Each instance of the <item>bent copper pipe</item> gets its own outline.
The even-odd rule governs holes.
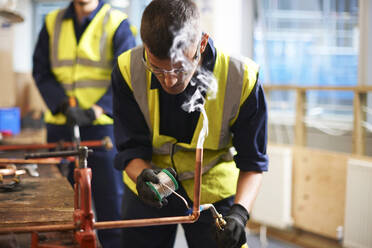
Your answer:
[[[73,230],[78,228],[72,223],[68,224],[60,224],[52,225],[32,226],[28,226],[12,227],[8,227],[0,228],[0,234],[9,233],[19,233],[38,232],[45,232],[62,231]]]
[[[14,164],[10,165],[9,164],[3,165],[5,164],[0,164],[0,183],[2,180],[4,175],[5,176],[17,176],[15,177],[22,175],[26,173],[26,171],[24,170],[18,170],[16,166]]]
[[[67,148],[74,147],[77,145],[73,142],[55,142],[57,143],[37,144],[30,144],[8,145],[0,145],[0,150],[4,151],[19,150],[33,150],[44,149],[63,148]],[[112,149],[113,145],[111,140],[110,137],[106,137],[101,140],[96,140],[84,141],[80,142],[81,147],[82,146],[93,147],[103,147],[108,150]]]
[[[115,228],[136,227],[150,226],[161,225],[175,224],[182,223],[192,223],[196,221],[198,218],[200,216],[193,213],[192,215],[186,216],[165,217],[157,218],[137,219],[133,220],[111,221],[97,222],[93,224],[95,230],[96,229],[108,229]]]
[[[62,159],[55,158],[37,159],[19,159],[13,158],[15,159],[9,158],[0,158],[0,164],[60,164],[62,160]],[[68,157],[70,158],[66,158],[67,160],[71,162],[75,160],[73,157]]]
[[[164,217],[158,218],[136,219],[132,220],[112,221],[97,222],[93,224],[94,229],[110,229],[114,228],[137,227],[147,226],[162,225],[174,224],[183,223],[193,223],[197,221],[200,215],[200,203],[201,181],[203,153],[203,148],[197,148],[196,151],[195,174],[194,181],[194,198],[193,211],[191,215],[186,216]],[[75,225],[69,224],[64,225],[41,226],[35,227],[25,227],[5,228],[0,228],[0,233],[8,232],[33,232],[31,231],[44,232],[58,230],[66,230],[77,229],[80,227],[75,227]],[[55,229],[58,227],[62,228],[64,229]]]

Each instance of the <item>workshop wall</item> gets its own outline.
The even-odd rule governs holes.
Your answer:
[[[12,65],[13,57],[13,40],[14,40],[13,36],[14,32],[13,27],[7,24],[0,22],[0,76],[1,74],[0,81],[0,107],[13,107],[15,103],[15,86],[13,68],[13,63]]]

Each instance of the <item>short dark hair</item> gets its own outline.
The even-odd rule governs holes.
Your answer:
[[[169,58],[169,52],[175,37],[180,30],[190,24],[195,26],[192,29],[193,34],[187,36],[189,41],[195,41],[198,37],[196,36],[200,33],[199,29],[200,15],[197,5],[191,0],[153,0],[145,9],[142,16],[140,33],[142,41],[148,48],[153,55],[160,59],[164,59]]]

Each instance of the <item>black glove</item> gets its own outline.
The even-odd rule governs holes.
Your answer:
[[[160,182],[158,176],[157,178],[157,174],[161,172],[161,169],[144,169],[137,178],[136,188],[138,193],[138,197],[145,203],[150,206],[160,208],[166,205],[167,205],[168,202],[166,198],[161,199],[160,201],[157,195],[146,182],[151,182],[155,184],[159,184]],[[167,168],[168,171],[175,177],[176,177],[176,173],[174,169],[172,168]]]
[[[239,248],[246,243],[246,238],[245,227],[247,222],[249,218],[249,213],[244,207],[239,204],[234,204],[231,208],[229,212],[224,218],[226,220],[226,224],[223,230],[216,227],[216,234],[217,246],[220,248]]]
[[[85,126],[91,125],[96,118],[94,111],[92,108],[84,110],[78,107],[68,107],[65,113],[67,120],[67,125],[74,126],[72,125]]]
[[[53,115],[60,113],[65,114],[67,109],[69,106],[69,100],[70,99],[66,98],[57,106],[57,108],[53,111],[52,112]]]

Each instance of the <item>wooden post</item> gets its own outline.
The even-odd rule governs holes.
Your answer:
[[[301,88],[297,88],[296,91],[296,114],[295,129],[295,133],[294,144],[298,146],[306,146],[307,142],[306,133],[306,126],[304,122],[305,113],[306,97],[306,92],[305,90]]]
[[[366,106],[367,98],[367,94],[366,92],[354,91],[354,117],[353,138],[353,145],[352,149],[354,154],[360,155],[364,155],[365,153],[365,146],[366,140],[365,138],[366,134],[365,129],[363,126],[363,122],[366,121],[366,111],[363,110],[363,107]]]

